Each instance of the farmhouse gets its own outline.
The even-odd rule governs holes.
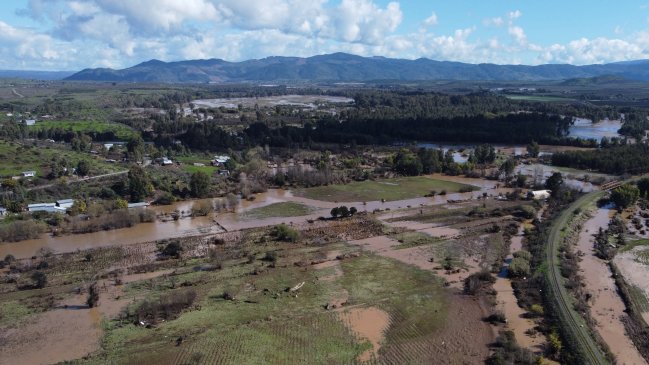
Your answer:
[[[535,191],[530,191],[528,194],[529,197],[535,200],[542,200],[547,199],[550,197],[551,191],[549,190],[539,190]]]
[[[141,208],[149,206],[149,203],[145,202],[137,202],[135,203],[128,203],[127,207],[128,209],[137,208]]]
[[[63,209],[68,209],[72,207],[74,203],[74,199],[63,199],[61,200],[57,200],[56,202],[56,206]]]
[[[65,212],[65,209],[56,206],[56,203],[37,203],[33,204],[29,204],[28,207],[28,211],[31,212],[41,212],[39,211],[48,212]]]
[[[212,165],[217,166],[223,166],[226,162],[230,160],[230,157],[226,155],[221,155],[219,156],[215,156],[213,162],[212,160]]]

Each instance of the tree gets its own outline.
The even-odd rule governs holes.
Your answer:
[[[563,177],[561,173],[559,172],[555,172],[546,180],[545,185],[546,189],[551,190],[551,191],[553,195],[557,194],[563,184]]]
[[[137,136],[131,138],[127,143],[128,159],[132,161],[140,161],[144,153],[144,142],[141,136],[137,134]]]
[[[504,175],[505,178],[505,182],[508,182],[511,178],[511,176],[514,171],[516,166],[516,161],[512,158],[510,158],[503,162],[499,168],[499,172]]]
[[[611,201],[613,201],[619,209],[623,209],[635,204],[640,195],[640,191],[637,186],[630,184],[626,184],[614,189],[611,193]]]
[[[404,149],[399,152],[395,157],[394,162],[394,167],[395,171],[403,175],[410,176],[416,176],[421,174],[423,170],[422,164],[418,156],[409,151]]]
[[[649,178],[642,178],[637,182],[638,190],[639,188],[640,197],[647,199],[649,198]]]
[[[150,181],[148,176],[144,170],[140,166],[134,165],[129,171],[128,175],[129,183],[129,190],[130,198],[132,202],[138,202],[143,200],[153,189]]]
[[[357,212],[357,208],[355,207],[351,207],[349,210],[350,215],[352,216],[356,214]]]
[[[475,147],[474,152],[475,157],[478,164],[489,164],[494,162],[496,157],[496,153],[494,147],[488,144],[483,144]]]
[[[534,141],[531,142],[531,143],[526,146],[527,151],[530,156],[535,158],[538,157],[538,156],[540,152],[540,147],[538,143]]]
[[[204,172],[200,171],[192,173],[190,180],[190,190],[193,197],[201,198],[206,196],[209,192],[210,185],[211,181],[210,180],[210,176]]]
[[[87,160],[83,159],[81,160],[79,160],[79,161],[76,168],[77,175],[81,176],[85,176],[89,175],[91,166],[90,167],[90,163]]]
[[[529,261],[528,261],[521,257],[515,257],[511,262],[509,268],[509,272],[510,276],[515,277],[520,277],[529,276],[531,272]]]
[[[128,203],[126,200],[119,198],[117,198],[115,202],[115,208],[118,209],[124,209],[128,208]]]
[[[341,217],[348,217],[350,213],[348,207],[344,206],[339,207],[339,212]]]
[[[337,218],[340,214],[339,207],[335,207],[331,209],[330,213],[333,218]]]
[[[46,274],[41,271],[36,271],[31,275],[31,279],[33,282],[33,286],[36,288],[44,288],[47,283],[47,278]]]

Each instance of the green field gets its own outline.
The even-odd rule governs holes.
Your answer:
[[[242,364],[354,364],[358,356],[372,347],[369,342],[355,336],[336,312],[324,310],[324,305],[344,291],[348,292],[348,306],[353,307],[375,307],[387,312],[392,320],[381,349],[402,352],[406,342],[434,335],[445,320],[447,297],[439,280],[432,274],[389,259],[367,255],[339,262],[344,275],[332,281],[317,280],[327,269],[300,268],[293,265],[280,265],[260,275],[249,276],[247,272],[260,263],[234,265],[215,272],[188,272],[174,277],[175,281],[188,283],[198,293],[200,309],[189,310],[176,319],[160,323],[152,330],[131,323],[116,321],[104,322],[105,335],[100,353],[77,363],[88,364],[162,363],[177,364],[202,363],[209,364],[235,363]],[[130,297],[157,297],[160,293],[186,289],[170,289],[169,278],[158,278],[146,283],[131,283],[126,295]],[[286,288],[301,282],[306,282],[297,295],[284,292]],[[226,290],[234,293],[235,301],[223,300],[220,295]],[[180,336],[185,337],[181,346],[171,344]]]
[[[33,170],[37,172],[37,177],[43,177],[47,172],[50,163],[54,157],[60,158],[64,157],[68,160],[71,166],[76,166],[79,160],[83,159],[88,160],[91,164],[91,174],[95,175],[123,170],[119,165],[106,163],[101,159],[96,159],[91,155],[66,149],[60,146],[44,147],[25,147],[17,143],[13,143],[0,140],[0,168],[0,177],[8,177],[18,175],[23,171]]]
[[[434,190],[438,193],[445,191],[448,193],[455,193],[465,189],[470,190],[478,190],[479,188],[469,185],[446,181],[433,179],[428,177],[421,176],[419,177],[408,177],[385,180],[354,182],[342,185],[333,185],[299,189],[292,191],[295,195],[312,199],[333,202],[353,202],[374,201],[384,199],[387,201],[391,201],[421,197],[429,193]]]
[[[60,129],[77,132],[88,133],[100,133],[113,132],[118,140],[127,140],[137,135],[137,133],[129,127],[123,124],[99,121],[65,121],[44,120],[36,122],[36,125],[27,127],[32,130]]]
[[[566,98],[555,96],[528,95],[505,95],[508,99],[515,100],[529,101],[540,102],[569,102],[575,99]]]
[[[276,217],[291,217],[308,215],[316,210],[315,208],[307,206],[303,204],[292,202],[283,202],[279,203],[275,203],[265,206],[247,211],[242,215],[246,219],[260,219]]]

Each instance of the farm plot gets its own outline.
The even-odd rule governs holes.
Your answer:
[[[305,197],[311,199],[334,202],[352,202],[375,201],[383,199],[386,201],[391,201],[421,197],[434,191],[438,193],[445,192],[449,193],[464,192],[479,190],[478,187],[473,186],[450,181],[439,180],[426,177],[405,177],[400,178],[385,180],[354,182],[342,185],[332,185],[301,189],[296,189],[293,193],[297,196]]]

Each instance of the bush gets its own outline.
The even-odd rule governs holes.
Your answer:
[[[94,307],[98,304],[99,300],[99,289],[96,282],[93,282],[88,288],[88,296],[86,302],[89,308],[93,308]]]
[[[181,290],[165,294],[156,299],[146,300],[140,304],[137,308],[129,313],[128,316],[134,323],[145,322],[154,324],[161,320],[168,320],[173,319],[185,309],[191,305],[197,296],[195,290]]]
[[[181,253],[183,249],[180,243],[176,241],[173,242],[169,243],[168,243],[161,252],[164,256],[176,258],[176,259],[180,258]]]
[[[512,261],[509,266],[509,275],[512,277],[522,277],[529,276],[531,272],[530,266],[530,262],[520,257],[515,257]]]
[[[516,258],[521,258],[529,262],[532,258],[532,256],[530,252],[526,250],[520,250],[518,251],[513,253],[513,257]]]
[[[503,312],[499,311],[496,311],[487,317],[485,320],[491,324],[506,323],[506,318]]]
[[[280,241],[291,242],[296,242],[299,237],[299,232],[296,230],[289,227],[284,224],[280,224],[282,225],[275,226],[273,230],[273,235],[276,239]]]
[[[278,256],[276,251],[268,251],[262,259],[264,261],[275,263],[277,262]]]
[[[31,279],[33,282],[33,286],[36,288],[43,288],[46,286],[47,282],[47,278],[46,274],[40,271],[36,271],[31,275]]]
[[[532,313],[537,316],[539,316],[539,317],[544,315],[544,309],[542,305],[538,304],[533,304],[530,308],[531,313]]]

